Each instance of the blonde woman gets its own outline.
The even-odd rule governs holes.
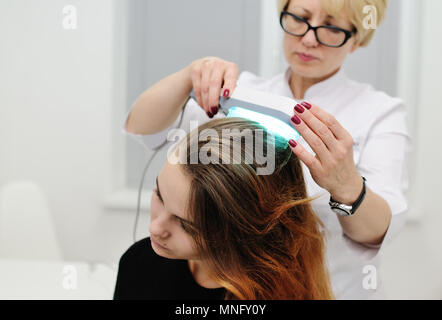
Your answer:
[[[229,98],[238,84],[304,101],[294,107],[292,126],[301,133],[302,139],[290,142],[292,152],[301,160],[308,196],[322,195],[311,204],[313,208],[326,227],[326,255],[333,291],[337,299],[375,299],[384,297],[379,270],[381,250],[398,232],[404,223],[407,204],[405,193],[407,185],[406,158],[410,140],[406,125],[406,109],[402,101],[376,90],[371,85],[355,82],[347,77],[341,67],[346,58],[360,47],[367,46],[376,30],[364,28],[364,7],[376,8],[378,24],[383,20],[387,4],[387,0],[279,0],[278,5],[285,58],[289,65],[286,72],[266,80],[244,70],[240,75],[236,64],[216,57],[206,57],[195,61],[183,69],[163,79],[143,93],[136,101],[125,120],[125,131],[153,150],[166,140],[167,132],[179,123],[180,114],[191,90],[194,89],[197,101],[188,101],[183,115],[182,128],[189,130],[189,120],[198,120],[200,124],[225,115],[218,113],[219,92]],[[155,238],[162,239],[158,233]]]

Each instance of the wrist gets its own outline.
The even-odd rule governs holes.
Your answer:
[[[192,78],[192,74],[193,62],[192,63],[188,65],[183,69],[181,71],[183,75],[183,83],[185,83],[186,89],[190,94],[190,92],[193,88]]]
[[[348,205],[352,205],[359,197],[362,191],[363,187],[363,180],[361,176],[359,175],[355,180],[353,183],[347,185],[346,187],[331,193],[330,194],[333,199],[334,200],[340,203]]]

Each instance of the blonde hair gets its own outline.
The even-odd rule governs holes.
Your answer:
[[[381,24],[385,16],[387,5],[387,0],[320,0],[323,9],[332,16],[339,18],[344,10],[349,20],[355,27],[357,31],[356,36],[356,42],[359,46],[364,47],[368,45],[374,35],[375,29],[371,29],[364,27],[364,21],[367,13],[363,11],[366,6],[371,6],[376,8],[377,18],[377,23],[376,27]],[[278,15],[289,5],[290,0],[277,0],[278,11]]]

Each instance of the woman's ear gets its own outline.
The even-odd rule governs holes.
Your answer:
[[[359,44],[355,42],[352,46],[351,51],[350,49],[350,53],[352,53],[357,49],[359,48]]]

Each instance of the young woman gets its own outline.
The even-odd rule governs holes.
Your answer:
[[[121,258],[114,299],[329,299],[333,298],[324,256],[325,246],[321,221],[317,218],[310,205],[299,159],[292,152],[286,140],[276,135],[270,134],[258,123],[239,118],[226,118],[211,121],[199,127],[198,132],[208,129],[213,130],[209,144],[191,133],[176,146],[174,153],[180,160],[179,164],[166,161],[157,178],[157,185],[151,201],[150,219],[150,237],[133,244]],[[268,175],[257,175],[257,169],[263,165],[261,161],[256,161],[257,146],[263,146],[264,159],[270,154],[275,165],[273,173]],[[241,135],[248,130],[252,132],[253,142],[248,145],[247,139],[236,148],[234,141],[242,141]],[[212,160],[209,164],[201,160],[201,155],[209,152]],[[231,130],[231,135],[223,137],[223,130]],[[218,138],[212,138],[215,131]]]

